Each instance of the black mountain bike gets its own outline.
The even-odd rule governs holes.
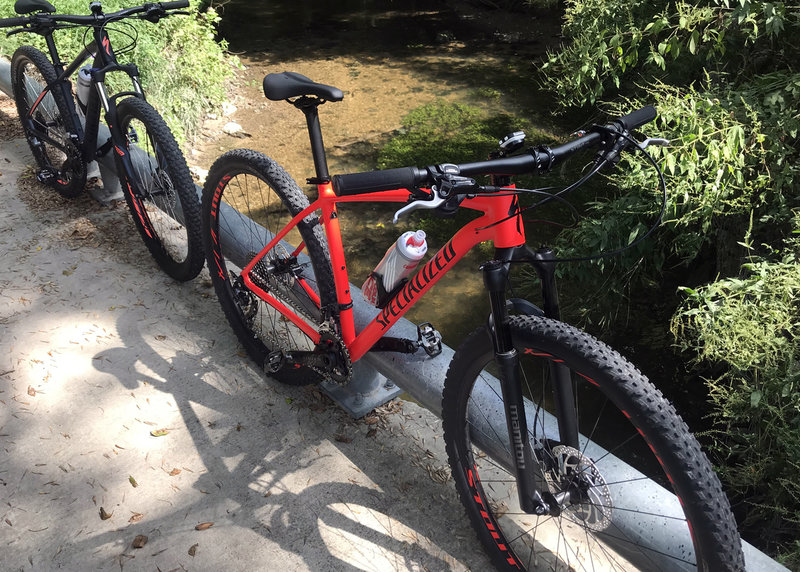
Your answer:
[[[19,27],[8,34],[27,32],[43,35],[51,58],[32,46],[21,46],[13,55],[11,65],[12,89],[26,137],[39,168],[38,179],[66,197],[75,197],[85,188],[87,163],[113,151],[122,189],[135,223],[146,245],[161,268],[176,280],[184,281],[195,278],[204,263],[198,195],[185,160],[172,134],[161,116],[145,99],[136,64],[119,64],[117,55],[130,51],[136,43],[136,30],[131,26],[119,31],[132,41],[117,52],[113,49],[109,35],[109,26],[127,18],[144,19],[154,23],[166,16],[189,13],[173,11],[190,5],[188,0],[147,4],[105,14],[99,1],[90,2],[91,15],[59,15],[47,0],[16,0],[15,11],[26,16],[0,20],[0,27]],[[85,47],[67,67],[61,60],[53,36],[57,29],[86,27]],[[109,95],[105,85],[106,74],[119,71],[128,74],[133,90]],[[91,58],[92,64],[82,70],[90,84],[85,102],[81,102],[69,79]],[[101,105],[111,135],[98,146]]]

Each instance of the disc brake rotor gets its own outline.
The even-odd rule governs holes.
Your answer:
[[[563,491],[568,491],[570,500],[563,508],[563,513],[575,522],[595,531],[601,531],[606,529],[610,526],[612,519],[613,502],[607,485],[603,477],[591,459],[585,456],[577,449],[563,445],[557,445],[551,450],[556,465],[549,473],[557,488]]]

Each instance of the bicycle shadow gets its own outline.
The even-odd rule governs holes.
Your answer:
[[[182,539],[188,522],[215,521],[215,542],[222,546],[241,547],[230,531],[223,535],[218,525],[254,532],[278,550],[296,555],[311,569],[359,570],[384,568],[442,570],[464,568],[464,560],[482,570],[490,566],[474,539],[451,483],[431,483],[432,465],[445,463],[439,435],[431,433],[431,440],[420,445],[396,428],[413,420],[393,420],[373,437],[366,436],[371,426],[356,423],[335,406],[326,404],[314,389],[281,386],[264,378],[237,352],[232,333],[216,328],[185,332],[187,336],[197,336],[196,350],[156,348],[162,335],[167,341],[180,334],[159,323],[155,330],[168,333],[152,335],[146,323],[126,312],[116,322],[121,345],[94,356],[95,368],[136,393],[148,387],[151,401],[156,391],[171,396],[190,437],[183,447],[191,447],[204,470],[189,485],[200,497],[179,506],[184,518],[176,523],[175,512],[140,525],[130,525],[125,537],[132,537],[137,529],[157,530],[164,551],[152,562],[169,566],[169,558],[180,560],[187,552],[167,547],[169,538]],[[115,544],[116,530],[94,538],[86,550]],[[214,348],[209,354],[198,350],[205,345]],[[217,309],[220,325],[228,329]],[[397,470],[400,463],[409,465],[407,469]],[[236,516],[229,514],[231,502]]]

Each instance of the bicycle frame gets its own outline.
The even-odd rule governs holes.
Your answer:
[[[341,203],[362,202],[385,202],[406,203],[410,191],[402,189],[342,197],[336,196],[330,183],[318,184],[319,198],[297,215],[248,263],[241,273],[244,283],[266,303],[278,310],[306,334],[315,344],[319,342],[319,333],[316,326],[309,323],[255,284],[249,275],[254,266],[303,219],[315,211],[320,211],[331,257],[342,338],[349,351],[353,363],[359,359],[426,293],[470,250],[480,242],[491,241],[499,248],[510,248],[525,244],[523,225],[514,218],[492,225],[507,216],[515,201],[512,195],[499,197],[479,196],[465,199],[461,206],[483,212],[484,215],[470,222],[459,230],[389,301],[375,318],[358,334],[355,330],[350,284],[338,218],[337,205]],[[305,288],[318,304],[319,299],[307,283]],[[301,244],[293,256],[303,250]],[[218,192],[213,199],[220,200]]]
[[[508,218],[517,208],[517,198],[514,194],[477,195],[464,199],[460,206],[484,213],[457,231],[386,304],[380,312],[358,333],[355,328],[351,290],[340,229],[337,205],[362,202],[406,203],[409,196],[407,188],[337,197],[329,181],[317,184],[318,198],[294,217],[245,265],[240,275],[249,290],[292,322],[316,345],[322,339],[317,325],[309,322],[256,284],[250,275],[255,266],[304,219],[314,213],[320,213],[329,249],[334,279],[341,337],[353,363],[365,355],[382,336],[468,252],[480,242],[492,241],[504,260],[485,265],[484,273],[492,304],[492,314],[496,323],[502,323],[505,310],[504,288],[508,270],[505,262],[525,246],[525,231],[520,216]],[[515,413],[523,408],[517,356],[504,328],[495,328],[496,358],[501,371],[501,383],[512,445],[519,484],[520,503],[529,513],[544,514],[558,502],[541,496],[540,491],[547,490],[543,476],[533,460],[524,419]],[[559,426],[564,442],[577,444],[577,427],[569,373],[559,364],[551,364],[559,417]],[[545,266],[548,260],[524,256],[548,279],[548,288],[552,279],[552,263],[549,273]],[[301,286],[319,308],[320,298],[308,283],[301,282]],[[228,180],[223,180],[214,193],[212,202],[218,203]],[[297,256],[306,247],[300,243],[290,255]],[[557,299],[552,294],[547,302],[557,306]],[[225,274],[219,265],[215,271]],[[211,235],[216,242],[219,237]]]
[[[524,417],[518,414],[524,410],[519,361],[509,330],[505,327],[506,305],[505,290],[509,262],[522,260],[532,263],[542,279],[546,314],[558,319],[558,306],[551,253],[532,253],[525,243],[525,233],[517,197],[513,192],[469,195],[458,205],[483,213],[457,231],[422,268],[391,297],[381,310],[360,332],[356,332],[350,284],[341,234],[337,206],[341,204],[363,202],[407,203],[411,193],[407,188],[337,195],[329,177],[317,112],[318,100],[300,99],[292,103],[306,115],[317,177],[308,180],[317,186],[318,198],[296,215],[245,265],[240,275],[246,287],[261,300],[275,309],[300,329],[317,346],[322,339],[319,329],[257,285],[250,275],[257,264],[305,218],[318,212],[327,240],[336,294],[336,308],[322,308],[320,298],[309,284],[299,279],[299,284],[316,304],[324,320],[337,315],[342,340],[353,363],[364,356],[404,314],[442,278],[464,255],[481,242],[492,241],[498,260],[483,265],[484,278],[491,300],[495,359],[499,367],[508,431],[518,483],[520,506],[530,514],[547,514],[559,510],[559,501],[550,494],[540,467],[534,460]],[[561,363],[550,363],[550,373],[554,382],[554,396],[558,413],[561,442],[578,447],[577,415],[572,389],[570,372]],[[229,179],[225,177],[213,192],[212,205],[216,210]],[[289,256],[295,257],[306,247],[301,242]],[[216,271],[225,279],[225,273],[218,259]],[[217,242],[221,239],[212,232],[212,240]],[[503,188],[511,181],[502,181]]]
[[[57,75],[56,81],[45,88],[31,107],[30,116],[24,119],[30,122],[31,131],[55,147],[60,147],[47,133],[36,129],[31,118],[49,90],[60,90],[71,114],[77,133],[70,134],[79,150],[84,161],[89,162],[105,154],[112,146],[119,159],[122,170],[118,175],[120,180],[126,184],[137,215],[146,230],[152,227],[141,201],[128,182],[134,175],[134,167],[126,145],[126,134],[121,131],[117,123],[116,99],[126,96],[145,98],[139,79],[139,71],[135,64],[119,64],[107,31],[102,25],[94,25],[93,30],[94,39],[66,68],[61,60],[53,36],[55,28],[44,34],[51,60]],[[90,58],[94,60],[91,72],[91,82],[94,89],[90,89],[85,119],[85,126],[82,126],[73,98],[69,78]],[[133,90],[121,92],[109,96],[104,83],[106,74],[115,71],[124,71],[132,82]],[[111,134],[109,141],[97,148],[97,142],[101,106],[105,113],[105,119]]]

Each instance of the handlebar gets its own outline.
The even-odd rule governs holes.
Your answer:
[[[161,18],[177,13],[168,11],[189,7],[189,0],[176,0],[168,2],[152,2],[111,13],[98,13],[90,15],[79,15],[57,14],[42,12],[23,17],[0,19],[0,28],[21,27],[21,29],[11,31],[8,35],[26,31],[37,33],[39,27],[44,27],[48,24],[62,23],[83,26],[97,26],[113,21],[136,16],[141,19],[156,21]]]
[[[620,118],[614,122],[617,123],[625,130],[630,131],[635,129],[655,119],[658,114],[653,106],[646,106]]]
[[[609,152],[619,153],[619,143],[627,145],[626,135],[628,131],[635,129],[655,119],[657,111],[651,106],[647,106],[615,120],[611,124],[595,129],[576,139],[554,148],[544,147],[533,148],[520,155],[458,165],[444,164],[421,169],[416,167],[406,167],[377,171],[332,176],[332,185],[337,195],[342,196],[404,188],[412,189],[430,185],[443,175],[449,174],[464,176],[487,175],[516,175],[528,173],[544,173],[569,156],[583,149],[603,146]]]
[[[13,18],[0,19],[0,27],[13,27],[24,26],[29,22],[31,17],[17,17]]]

